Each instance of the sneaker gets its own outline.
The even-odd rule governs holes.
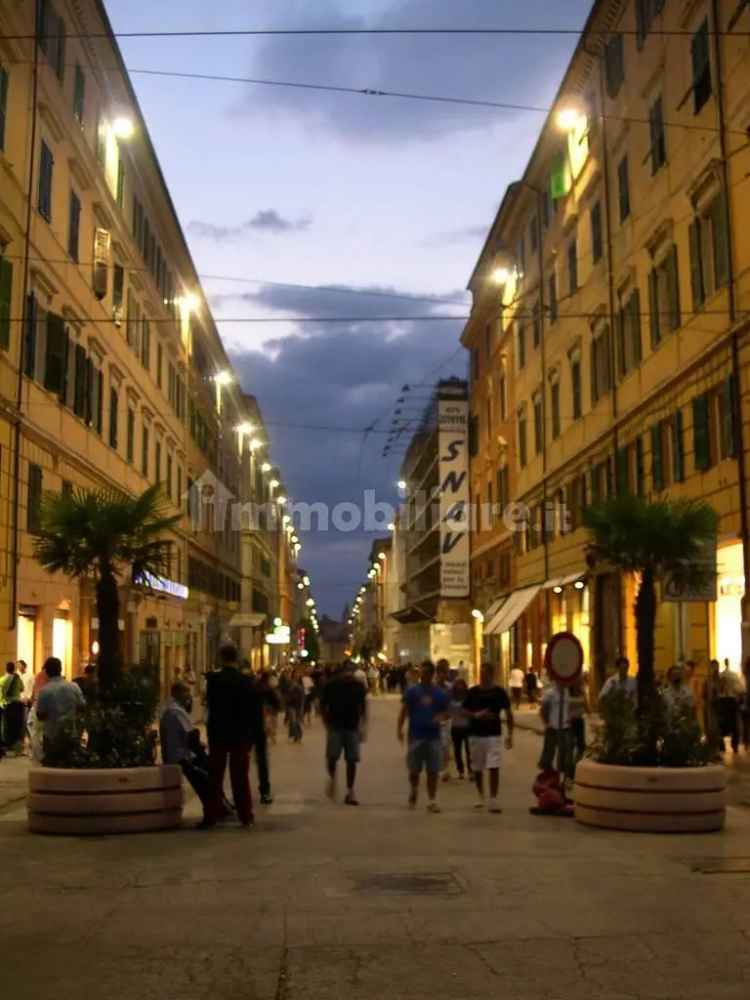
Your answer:
[[[409,795],[408,802],[409,808],[414,809],[417,803],[418,793],[416,789],[412,789]]]
[[[345,804],[352,806],[358,806],[359,802],[353,792],[348,792],[345,798]]]
[[[502,809],[497,800],[498,799],[491,799],[489,803],[489,813],[502,813]]]
[[[434,800],[427,805],[427,811],[434,814],[439,813],[442,811],[439,805]]]

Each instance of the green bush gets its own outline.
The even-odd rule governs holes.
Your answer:
[[[661,696],[654,697],[646,711],[639,713],[630,698],[623,691],[616,691],[598,703],[601,721],[588,755],[600,763],[627,766],[692,767],[706,766],[711,761],[711,750],[696,719],[691,705],[668,712]]]
[[[56,768],[90,769],[103,768],[124,768],[155,765],[155,744],[153,726],[159,702],[159,687],[158,674],[151,667],[134,667],[119,674],[110,688],[88,699],[84,710],[52,739],[45,739],[44,766]]]

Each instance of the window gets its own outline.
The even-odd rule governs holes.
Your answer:
[[[607,41],[605,49],[605,61],[607,94],[612,99],[616,98],[624,81],[624,43],[622,34],[615,34]]]
[[[144,368],[148,370],[150,366],[151,349],[150,334],[150,321],[143,315],[142,320],[141,347],[141,362]]]
[[[64,402],[67,386],[67,372],[69,345],[68,335],[63,318],[49,312],[47,315],[44,372],[44,387],[50,391],[58,394]]]
[[[679,329],[681,322],[677,249],[676,245],[672,245],[663,260],[654,268],[649,276],[649,300],[651,343],[652,348],[656,348],[667,332]]]
[[[534,431],[535,454],[540,454],[543,449],[544,430],[543,425],[543,403],[541,393],[537,393],[533,399]]]
[[[50,150],[43,140],[41,144],[38,192],[38,211],[47,221],[51,221],[52,189],[54,159]]]
[[[689,234],[690,242],[691,281],[694,311],[698,312],[715,291],[728,283],[729,277],[729,250],[726,221],[726,200],[724,194],[720,194],[713,200],[704,215],[698,215],[690,226]]]
[[[730,375],[722,384],[715,395],[718,411],[718,446],[719,458],[724,459],[734,457],[737,452],[736,401],[735,379]]]
[[[82,126],[84,122],[85,100],[85,76],[80,64],[76,64],[75,71],[73,97],[73,115]]]
[[[571,381],[572,409],[572,416],[574,420],[580,419],[582,412],[582,401],[581,368],[580,356],[576,354],[571,359],[570,365]]]
[[[559,381],[555,381],[551,385],[550,391],[551,409],[552,439],[558,439],[561,433],[560,393],[560,388]]]
[[[131,464],[134,462],[135,438],[135,412],[129,405],[127,413],[126,438],[126,461]]]
[[[497,501],[501,518],[506,508],[510,502],[509,475],[509,467],[504,465],[497,470]]]
[[[539,245],[538,234],[538,216],[534,215],[529,225],[529,243],[531,252],[535,254],[538,250]]]
[[[12,311],[12,296],[13,268],[12,263],[0,255],[0,348],[8,350],[10,343],[10,331]]]
[[[600,398],[610,391],[612,384],[611,355],[611,340],[610,329],[608,325],[603,325],[593,336],[591,347],[591,390],[592,404],[597,402]]]
[[[653,22],[657,15],[661,13],[664,6],[665,0],[636,0],[636,37],[637,47],[641,50],[652,27]]]
[[[649,113],[650,139],[651,144],[650,151],[652,166],[652,174],[656,173],[667,161],[666,142],[666,134],[664,126],[662,98],[660,96],[652,106]]]
[[[626,446],[618,449],[616,456],[616,491],[619,496],[626,495],[631,492],[630,469],[630,449]]]
[[[110,388],[109,423],[109,446],[116,450],[118,446],[118,418],[119,410],[118,391],[113,387]]]
[[[620,162],[618,166],[618,181],[619,211],[620,223],[624,222],[630,215],[631,210],[630,195],[629,172],[629,163],[628,158],[626,155]]]
[[[685,477],[684,444],[683,421],[682,410],[677,410],[674,415],[671,423],[672,437],[673,477],[674,482],[683,482]]]
[[[694,100],[694,112],[698,114],[712,96],[712,82],[709,49],[709,35],[708,20],[706,19],[693,37],[691,47],[693,76],[692,89]]]
[[[8,74],[4,66],[0,65],[0,150],[4,150],[5,146],[5,139],[7,110],[8,88]]]
[[[113,275],[113,308],[118,311],[122,308],[124,289],[124,268],[120,265],[115,263]]]
[[[714,462],[715,457],[712,446],[711,401],[709,393],[704,393],[694,399],[692,404],[694,464],[696,471],[705,471],[711,467]]]
[[[38,0],[38,37],[39,47],[60,81],[64,80],[66,30],[63,18],[58,16],[52,4],[47,0]]]
[[[520,370],[524,368],[526,363],[526,332],[524,324],[519,323],[517,327],[517,357],[518,369]]]
[[[157,343],[157,350],[156,373],[156,379],[157,387],[161,389],[162,387],[163,352],[163,347],[161,343]]]
[[[103,380],[103,371],[100,369],[94,371],[94,379],[93,379],[95,399],[95,407],[93,411],[94,419],[94,425],[97,432],[101,437],[103,430],[104,383]]]
[[[72,190],[70,194],[69,211],[68,252],[71,259],[77,263],[79,259],[80,225],[81,207],[81,203],[79,197]]]
[[[643,436],[639,436],[636,440],[634,446],[635,474],[635,480],[636,494],[639,496],[645,496],[645,465]]]
[[[519,410],[517,419],[518,439],[518,449],[519,463],[522,469],[526,466],[528,457],[527,452],[527,426],[526,411],[525,406]]]
[[[661,492],[667,486],[666,477],[667,465],[665,451],[664,422],[659,422],[651,427],[650,433],[651,443],[652,479],[654,492]]]
[[[89,387],[87,358],[85,348],[80,343],[75,346],[74,368],[73,407],[75,415],[82,419],[86,419],[89,406]]]
[[[593,264],[597,264],[603,255],[603,238],[602,221],[601,202],[597,201],[591,209],[591,228],[592,252]]]
[[[554,269],[549,277],[548,284],[549,309],[550,323],[556,323],[558,316],[558,305],[557,292],[556,275]]]
[[[503,422],[507,420],[507,383],[505,374],[501,374],[498,387],[500,418]]]
[[[567,257],[569,284],[569,294],[572,295],[578,290],[578,267],[577,244],[577,239],[575,238],[568,244]]]
[[[621,305],[618,315],[617,348],[619,375],[621,379],[639,365],[642,359],[642,351],[640,305],[640,293],[636,288]]]
[[[150,447],[149,434],[149,428],[144,424],[142,429],[141,471],[144,478],[148,478],[149,468]]]
[[[172,454],[168,452],[166,460],[166,492],[168,497],[172,500],[173,482],[173,459]]]
[[[27,517],[27,531],[31,534],[37,534],[40,529],[40,511],[43,489],[43,479],[42,468],[38,465],[29,462],[28,471]]]

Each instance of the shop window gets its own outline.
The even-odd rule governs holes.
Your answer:
[[[713,200],[704,214],[697,215],[689,229],[691,273],[691,281],[694,311],[698,312],[715,291],[728,283],[729,277],[729,249],[726,220],[726,200],[723,192]]]
[[[678,330],[681,324],[681,314],[677,246],[673,244],[659,264],[654,267],[649,276],[649,301],[651,344],[655,349],[668,332]]]

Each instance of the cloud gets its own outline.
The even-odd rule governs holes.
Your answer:
[[[452,246],[470,242],[478,243],[486,238],[489,226],[485,223],[435,233],[424,238],[420,245],[427,248]]]
[[[297,36],[264,39],[253,44],[248,76],[260,79],[511,103],[543,104],[551,98],[577,40],[575,36],[501,36],[481,35]],[[418,100],[328,93],[280,87],[252,87],[235,111],[272,116],[275,122],[279,110],[319,135],[321,124],[348,142],[392,144],[436,139],[448,134],[477,129],[491,130],[530,121],[528,113]],[[260,0],[258,13],[282,27],[360,29],[364,28],[453,27],[471,28],[508,27],[550,28],[550,0],[527,0],[521,5],[482,0],[392,0],[380,3],[369,17],[349,12],[346,0],[288,0],[281,16],[276,1]],[[592,0],[567,0],[564,28],[582,28]]]
[[[397,503],[395,488],[401,457],[381,458],[390,431],[394,406],[404,384],[411,384],[417,412],[428,401],[429,387],[437,378],[466,373],[465,353],[458,340],[463,323],[459,320],[421,324],[413,318],[400,324],[320,323],[311,331],[302,326],[275,341],[273,358],[263,351],[237,348],[229,352],[244,389],[257,395],[272,442],[272,460],[280,466],[290,498],[310,503],[323,502],[330,507],[344,500],[361,506],[365,489],[375,490],[375,500]],[[351,600],[364,573],[368,546],[380,533],[303,531],[301,562],[311,574],[322,611],[338,617],[345,602]],[[285,291],[265,289],[262,300],[284,310],[307,303],[293,300]]]
[[[236,241],[253,232],[269,232],[277,235],[286,233],[303,231],[309,229],[312,221],[308,218],[290,220],[283,217],[274,209],[259,210],[252,218],[235,225],[220,225],[197,220],[191,221],[188,225],[188,231],[197,237],[222,242]]]

